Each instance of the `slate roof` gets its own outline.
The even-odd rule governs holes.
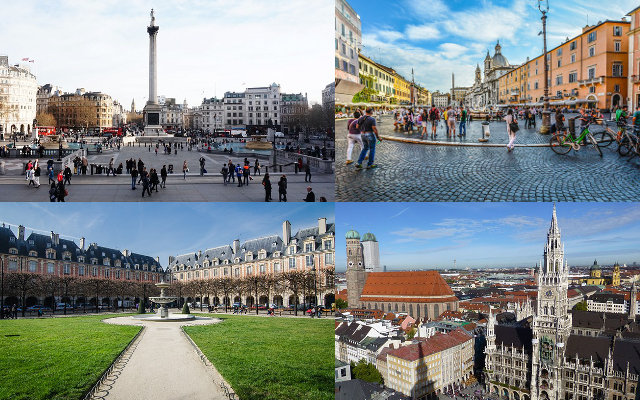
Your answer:
[[[574,359],[577,355],[580,360],[590,360],[592,357],[595,363],[602,365],[608,354],[611,341],[611,338],[606,336],[594,336],[570,335],[566,345],[565,356],[569,359]]]
[[[503,345],[506,347],[514,347],[518,349],[524,348],[526,352],[531,352],[533,335],[531,329],[524,327],[509,325],[495,325],[494,328],[496,345]]]
[[[0,226],[0,252],[6,254],[8,253],[9,248],[18,248],[17,239],[15,235],[11,229],[5,226]]]
[[[368,382],[358,379],[353,379],[348,381],[336,382],[335,385],[335,400],[369,400],[375,398],[375,399],[398,400],[410,399],[411,398],[379,384]]]
[[[635,374],[640,374],[640,340],[636,339],[622,339],[616,338],[613,354],[613,368],[619,371],[626,371],[627,363],[629,364],[629,372]]]
[[[77,261],[78,255],[82,255],[79,247],[73,241],[65,239],[59,239],[58,245],[53,245],[51,236],[35,233],[31,233],[24,242],[23,247],[22,245],[20,254],[27,256],[32,251],[36,251],[40,258],[46,258],[46,250],[49,248],[56,250],[55,259],[58,260],[63,260],[63,253],[68,252],[71,254],[71,261]]]
[[[589,299],[590,300],[595,302],[604,303],[611,301],[615,304],[624,304],[624,295],[611,293],[601,292],[602,293],[597,293],[592,295]]]

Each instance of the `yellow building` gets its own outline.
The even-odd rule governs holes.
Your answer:
[[[366,86],[366,88],[371,89],[376,92],[371,97],[370,101],[375,102],[389,102],[394,95],[394,85],[395,79],[394,75],[395,71],[387,67],[381,65],[361,54],[359,54],[359,67],[360,83]]]
[[[431,92],[417,84],[414,84],[411,88],[414,94],[411,97],[416,105],[431,105]]]
[[[386,368],[384,377],[385,385],[414,399],[424,399],[433,394],[439,394],[446,387],[466,381],[473,374],[474,342],[473,336],[459,329],[445,334],[439,333],[427,339],[417,338],[410,344],[394,349],[390,349],[386,354]]]
[[[607,286],[605,285],[620,286],[620,267],[618,263],[615,264],[613,271],[611,276],[606,276],[602,275],[601,267],[597,264],[597,260],[594,260],[594,264],[590,268],[590,272],[589,277],[583,281],[588,285],[594,285]]]
[[[394,78],[394,96],[398,104],[411,104],[412,101],[411,96],[411,82],[407,80],[399,74],[392,70]]]
[[[498,100],[499,104],[519,104],[526,103],[528,99],[527,80],[530,62],[527,62],[502,75],[498,80],[498,86],[499,90],[498,95]]]

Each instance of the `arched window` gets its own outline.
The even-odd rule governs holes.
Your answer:
[[[434,307],[434,317],[436,318],[440,316],[439,305],[440,304],[435,304]]]

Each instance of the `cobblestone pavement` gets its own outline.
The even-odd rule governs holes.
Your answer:
[[[573,201],[640,201],[640,168],[637,158],[630,161],[618,156],[615,144],[603,150],[604,155],[602,160],[594,149],[587,147],[564,156],[558,155],[544,147],[517,147],[511,154],[502,147],[471,147],[413,144],[395,142],[388,140],[378,144],[376,148],[376,162],[378,168],[371,170],[356,170],[353,165],[345,165],[346,155],[346,121],[336,121],[336,201]],[[357,145],[353,155],[355,159],[359,151]],[[540,136],[549,137],[531,133],[530,137]]]

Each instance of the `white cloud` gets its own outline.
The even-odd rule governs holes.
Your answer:
[[[456,58],[461,55],[467,52],[468,48],[464,46],[454,43],[442,43],[439,47],[442,52],[442,56],[446,58]]]
[[[223,95],[224,91],[243,91],[244,87],[268,85],[276,81],[285,92],[307,92],[311,101],[321,102],[321,90],[335,78],[332,64],[333,42],[326,39],[330,33],[327,22],[334,19],[334,3],[329,1],[311,2],[296,0],[283,2],[215,0],[180,1],[158,0],[91,2],[76,0],[42,2],[35,0],[3,3],[3,14],[8,16],[0,26],[0,37],[15,39],[3,41],[3,50],[14,62],[26,56],[36,60],[34,67],[40,84],[50,83],[62,86],[64,90],[72,91],[79,87],[108,93],[128,106],[134,96],[138,105],[144,104],[148,90],[148,36],[146,32],[150,8],[156,8],[156,21],[160,28],[158,35],[158,94],[188,100],[190,105],[198,104],[206,96]],[[29,21],[27,29],[24,21]]]
[[[390,41],[394,41],[403,38],[404,36],[402,33],[394,30],[381,30],[377,32],[378,35],[384,39]]]
[[[449,9],[443,0],[406,0],[406,4],[417,16],[422,17],[428,17],[432,18],[443,14],[449,11]]]
[[[414,40],[427,40],[439,38],[441,34],[440,30],[432,24],[427,24],[423,25],[411,25],[407,26],[406,30],[406,34],[409,39]]]

